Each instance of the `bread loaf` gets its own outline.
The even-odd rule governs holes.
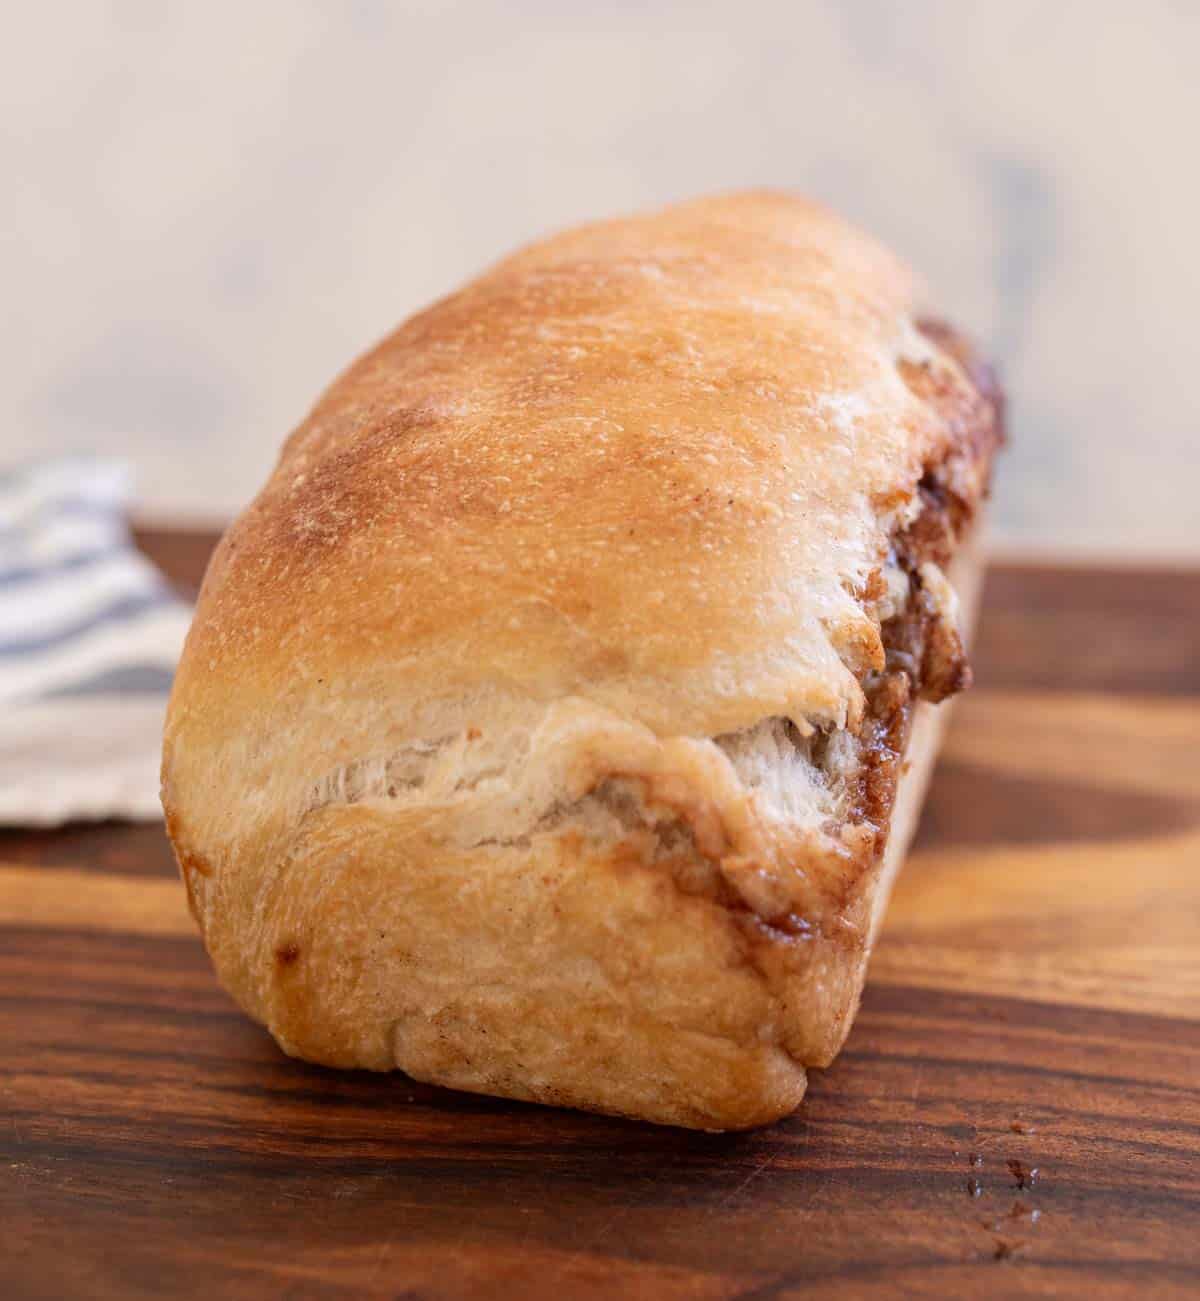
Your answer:
[[[936,746],[942,700],[968,683],[961,631],[980,569],[974,538],[1001,422],[997,388],[957,334],[916,317],[913,278],[895,257],[827,211],[792,196],[748,192],[585,227],[530,246],[407,322],[337,379],[286,443],[268,484],[226,535],[210,564],[174,688],[165,735],[163,801],[190,902],[221,982],[291,1055],[335,1066],[393,1070],[442,1085],[713,1130],[764,1124],[799,1104],[809,1067],[827,1065],[848,1034],[892,876],[901,862]]]

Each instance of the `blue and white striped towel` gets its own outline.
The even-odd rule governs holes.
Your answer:
[[[191,613],[133,544],[124,516],[130,481],[123,465],[81,458],[34,464],[0,473],[0,788],[0,825],[52,825],[75,819],[159,818],[158,771],[162,719],[172,676]]]

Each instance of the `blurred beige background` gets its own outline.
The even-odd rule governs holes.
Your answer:
[[[1012,394],[1014,439],[997,498],[997,534],[1006,548],[1164,557],[1200,556],[1200,365],[1196,305],[1200,300],[1200,3],[1195,0],[987,0],[749,0],[720,4],[615,0],[478,0],[466,3],[84,3],[12,7],[0,67],[1,162],[9,199],[0,252],[7,407],[0,461],[80,447],[120,453],[136,465],[142,514],[176,521],[218,518],[236,509],[264,478],[278,443],[334,372],[399,319],[521,241],[566,223],[715,189],[762,183],[802,189],[835,204],[898,247],[926,274],[932,301],[985,337],[1002,360]]]

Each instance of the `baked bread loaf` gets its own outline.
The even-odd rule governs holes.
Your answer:
[[[585,227],[530,246],[412,319],[351,367],[287,441],[268,485],[223,539],[210,564],[173,692],[165,736],[162,801],[193,911],[222,983],[291,1055],[334,1066],[393,1069],[445,1086],[709,1129],[752,1127],[791,1112],[804,1094],[807,1067],[829,1064],[847,1035],[892,877],[904,853],[936,746],[940,701],[968,682],[957,610],[970,607],[979,563],[970,544],[1001,427],[997,389],[957,335],[914,318],[911,275],[886,251],[820,207],[786,195],[748,192]]]

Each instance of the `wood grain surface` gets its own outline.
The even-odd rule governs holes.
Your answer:
[[[895,894],[858,1021],[838,1062],[814,1076],[801,1111],[775,1128],[739,1136],[700,1135],[439,1091],[395,1076],[337,1073],[291,1061],[219,991],[191,924],[161,828],[112,825],[0,836],[0,1288],[3,1296],[776,1298],[829,1293],[855,1297],[1194,1296],[1200,1293],[1200,573],[1004,568],[991,574],[977,658],[978,686],[958,707],[916,847]],[[182,583],[196,582],[210,537],[146,534],[142,542]]]

